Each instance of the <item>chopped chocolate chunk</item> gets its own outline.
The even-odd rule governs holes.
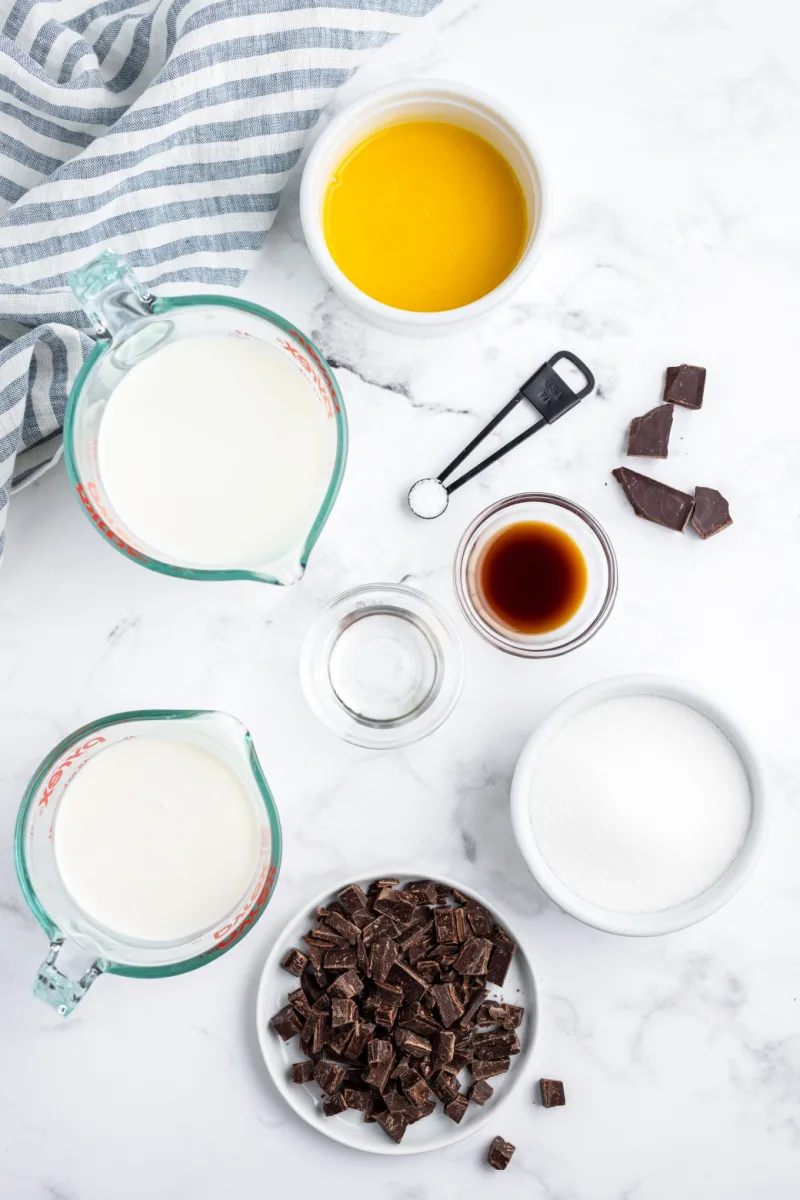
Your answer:
[[[409,1123],[401,1112],[394,1114],[388,1111],[377,1114],[375,1121],[383,1128],[386,1133],[394,1142],[399,1144],[402,1140]]]
[[[454,1032],[444,1031],[436,1033],[433,1039],[433,1050],[432,1059],[434,1067],[440,1067],[451,1061],[454,1055],[456,1038]]]
[[[314,1073],[314,1063],[308,1059],[291,1065],[291,1078],[293,1083],[302,1085],[311,1081]]]
[[[696,410],[702,407],[706,377],[706,368],[683,364],[678,367],[667,367],[665,375],[664,401],[673,404],[678,404],[685,407]]]
[[[432,947],[431,939],[427,939],[423,942],[411,945],[407,955],[410,965],[417,967],[420,960],[426,960],[429,952]]]
[[[409,1029],[426,1037],[436,1034],[439,1030],[439,1025],[431,1016],[428,1010],[419,1003],[412,1003],[402,1010],[398,1024],[405,1029]]]
[[[365,894],[358,884],[350,884],[339,893],[339,902],[344,909],[352,918],[354,914],[368,908],[368,901]]]
[[[438,903],[438,894],[437,885],[432,880],[420,880],[408,884],[406,890],[412,892],[416,895],[418,903],[425,904],[434,905]]]
[[[308,962],[308,957],[296,948],[292,948],[287,953],[281,962],[281,967],[293,975],[297,977],[301,976]]]
[[[347,1059],[357,1059],[364,1051],[375,1031],[375,1024],[357,1019],[354,1028],[350,1041],[347,1048]]]
[[[317,1019],[311,1044],[311,1052],[314,1054],[320,1054],[323,1050],[324,1046],[332,1035],[332,1029],[329,1018],[326,1014],[316,1014]]]
[[[494,948],[489,963],[487,977],[488,982],[500,986],[504,984],[509,968],[517,949],[516,944],[502,932],[498,930],[494,939]]]
[[[464,943],[471,935],[471,931],[466,918],[466,913],[464,908],[457,908],[453,910],[455,919],[456,939],[458,943]]]
[[[330,926],[351,945],[355,945],[360,935],[360,931],[357,926],[337,913],[331,912],[327,919]]]
[[[347,1106],[343,1095],[340,1091],[324,1099],[322,1107],[324,1115],[330,1117],[338,1114],[345,1110]]]
[[[319,925],[309,934],[303,936],[303,940],[308,944],[321,946],[334,945],[342,945],[347,944],[348,939],[324,923]]]
[[[494,922],[488,911],[481,905],[474,901],[470,901],[466,908],[466,915],[472,929],[473,934],[477,937],[486,937],[490,935],[494,928]]]
[[[487,1157],[487,1163],[496,1170],[505,1170],[511,1160],[516,1148],[512,1143],[504,1141],[501,1137],[497,1136],[492,1142]]]
[[[563,1082],[557,1080],[545,1079],[540,1079],[540,1086],[541,1097],[543,1106],[547,1108],[565,1105],[565,1096]]]
[[[629,429],[627,452],[628,456],[640,456],[666,459],[668,455],[669,441],[674,413],[673,404],[661,404],[641,416],[632,419]]]
[[[692,518],[692,525],[700,537],[704,540],[729,527],[733,522],[730,515],[728,502],[722,494],[715,489],[704,487],[696,487],[695,492],[695,502]]]
[[[472,1024],[488,993],[487,987],[479,987],[472,992],[468,998],[464,1012],[458,1023],[458,1028],[466,1028]]]
[[[444,1114],[459,1125],[468,1107],[469,1101],[466,1095],[459,1093],[444,1107]]]
[[[412,893],[397,891],[386,885],[380,891],[372,903],[375,910],[403,924],[410,920],[417,905],[416,896]]]
[[[488,1024],[499,1023],[506,1029],[514,1029],[520,1027],[524,1014],[524,1008],[509,1004],[495,1004],[490,1002],[486,1007],[487,1011],[487,1019],[479,1021],[479,1024]]]
[[[409,1124],[414,1123],[429,1116],[436,1110],[436,1101],[432,1099],[417,1107],[407,1107],[405,1114],[407,1120]]]
[[[403,1091],[410,1101],[416,1106],[426,1103],[431,1098],[431,1093],[430,1089],[425,1081],[418,1072],[412,1069],[406,1072],[400,1081]]]
[[[492,942],[487,939],[479,938],[473,936],[463,943],[463,947],[454,964],[455,971],[463,975],[482,975],[487,972],[490,958],[493,948]]]
[[[357,1014],[357,1008],[355,1003],[352,999],[334,998],[331,1003],[331,1025],[335,1029],[341,1026],[347,1026],[355,1023]]]
[[[439,966],[436,962],[423,960],[414,964],[417,972],[429,985],[437,981],[440,974],[440,970]]]
[[[399,1004],[383,999],[381,999],[375,1009],[375,1020],[377,1025],[387,1030],[391,1030],[395,1025],[399,1011]]]
[[[394,1040],[397,1047],[407,1054],[413,1057],[420,1057],[430,1055],[432,1051],[432,1044],[428,1039],[410,1030],[402,1028],[397,1030]]]
[[[395,1088],[387,1088],[383,1094],[383,1100],[388,1110],[393,1113],[402,1112],[406,1110],[408,1106],[408,1100]]]
[[[497,1060],[492,1060],[476,1059],[470,1065],[470,1070],[475,1081],[484,1080],[507,1072],[510,1067],[510,1058],[504,1058]]]
[[[303,1025],[295,1009],[291,1005],[287,1005],[272,1017],[270,1023],[272,1027],[284,1041],[288,1041],[301,1032]]]
[[[384,889],[390,889],[398,886],[400,882],[399,878],[386,878],[376,880],[371,884],[368,890],[370,892],[378,892]]]
[[[353,968],[357,965],[357,951],[351,947],[333,947],[325,954],[324,965],[326,970],[347,970]]]
[[[391,938],[382,934],[371,942],[369,958],[369,974],[375,980],[380,982],[385,981],[397,958],[397,945]]]
[[[337,978],[330,986],[329,991],[331,997],[349,998],[361,992],[364,986],[364,982],[355,970],[348,970]]]
[[[330,1013],[331,1009],[331,998],[327,995],[321,995],[314,1003],[312,1006],[312,1011],[319,1013]]]
[[[468,1099],[482,1107],[494,1094],[494,1090],[490,1084],[485,1080],[480,1080],[472,1084],[468,1090]]]
[[[326,1029],[326,1044],[330,1049],[334,1055],[343,1055],[353,1031],[351,1026],[344,1026],[334,1030],[330,1026],[330,1032]]]
[[[311,1011],[311,1007],[306,994],[301,987],[290,993],[287,998],[290,1004],[298,1014],[299,1017],[305,1020]]]
[[[366,1083],[373,1087],[380,1093],[384,1091],[392,1071],[394,1059],[391,1056],[388,1060],[372,1062],[364,1072],[362,1077]]]
[[[381,914],[364,927],[362,931],[362,936],[365,947],[369,947],[374,940],[380,936],[386,936],[392,938],[396,938],[399,933],[399,929],[393,920],[384,914]]]
[[[464,1010],[464,1006],[459,999],[453,984],[439,984],[430,989],[435,999],[443,1026],[448,1029],[461,1016]]]
[[[503,1032],[487,1033],[476,1035],[473,1041],[474,1059],[497,1059],[516,1054],[520,1052],[520,1044],[517,1035],[512,1031]]]
[[[399,948],[403,951],[409,950],[412,946],[421,944],[428,940],[433,927],[434,923],[432,918],[423,918],[414,921],[398,940]]]
[[[455,909],[448,906],[433,909],[434,916],[436,939],[439,944],[449,944],[458,942],[456,930]]]
[[[365,908],[352,913],[351,918],[352,921],[361,931],[375,919],[375,914],[371,909]]]
[[[315,1065],[313,1075],[314,1080],[323,1092],[327,1095],[331,1095],[340,1088],[345,1076],[345,1069],[336,1063],[323,1059]]]
[[[691,515],[694,505],[693,497],[663,483],[625,467],[616,468],[612,473],[621,485],[630,504],[637,516],[677,532],[683,531]]]
[[[372,1092],[365,1088],[346,1088],[343,1089],[343,1094],[346,1106],[351,1109],[364,1112],[372,1111]]]
[[[446,1070],[441,1070],[431,1079],[431,1087],[434,1093],[443,1104],[449,1103],[459,1092],[459,1084],[457,1076]]]
[[[392,967],[388,975],[388,981],[402,988],[407,1001],[419,1001],[428,989],[428,983],[412,968],[399,960]]]

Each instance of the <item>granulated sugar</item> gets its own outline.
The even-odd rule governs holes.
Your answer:
[[[700,894],[720,877],[736,855],[744,839],[751,816],[751,797],[746,771],[732,743],[710,719],[688,705],[662,697],[642,695],[615,698],[598,703],[567,722],[543,748],[534,770],[530,799],[531,827],[543,857],[560,880],[585,900],[615,912],[646,913],[671,908]]]

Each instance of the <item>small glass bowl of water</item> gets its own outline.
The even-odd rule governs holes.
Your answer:
[[[438,728],[453,710],[461,693],[464,676],[464,652],[458,632],[447,613],[428,596],[401,584],[370,584],[351,589],[332,600],[319,614],[306,636],[300,659],[300,677],[307,701],[320,720],[339,736],[353,744],[378,749],[396,748],[419,740]]]

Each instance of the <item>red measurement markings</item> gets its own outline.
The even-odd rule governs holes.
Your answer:
[[[52,772],[38,801],[38,806],[42,811],[46,808],[56,787],[61,779],[66,769],[73,764],[86,752],[95,746],[106,742],[106,737],[97,736],[90,739],[70,752],[68,756],[60,762],[56,769]]]
[[[260,916],[274,887],[277,876],[277,868],[271,864],[264,867],[252,891],[232,920],[214,932],[213,936],[217,944],[212,948],[206,951],[202,957],[212,956],[233,945]]]
[[[108,523],[108,515],[99,497],[99,490],[94,482],[89,482],[84,489],[84,484],[78,484],[76,490],[79,500],[87,513],[100,532],[116,547],[138,562],[147,563],[151,561],[148,557],[137,550],[119,536]]]

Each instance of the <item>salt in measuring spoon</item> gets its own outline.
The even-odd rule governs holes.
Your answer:
[[[408,494],[409,508],[422,519],[434,519],[446,510],[451,493],[521,444],[546,425],[550,425],[570,410],[595,388],[595,379],[588,367],[575,355],[563,350],[556,353],[523,384],[515,395],[458,454],[436,478],[429,477],[418,480],[411,488]],[[477,447],[523,400],[527,400],[541,416],[539,420],[458,478],[449,483],[444,482]],[[554,368],[562,359],[569,362],[584,376],[585,384],[578,392],[574,392]]]

